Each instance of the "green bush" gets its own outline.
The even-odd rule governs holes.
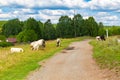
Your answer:
[[[4,47],[13,46],[14,44],[10,42],[0,42],[0,47]]]
[[[27,30],[20,32],[17,36],[17,38],[18,42],[28,42],[31,41],[29,42],[37,40],[37,35],[34,30]]]

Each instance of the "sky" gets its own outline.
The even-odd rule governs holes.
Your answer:
[[[66,15],[67,15],[72,18],[74,15],[75,14],[81,14],[81,16],[85,19],[86,19],[91,16],[93,16],[97,23],[101,22],[105,25],[120,25],[120,0],[0,0],[0,20],[8,20],[16,18],[21,19],[19,20],[23,21],[27,20],[30,17],[32,17],[36,19],[37,20],[39,20],[44,23],[45,22],[50,18],[52,23],[57,23],[60,17]]]

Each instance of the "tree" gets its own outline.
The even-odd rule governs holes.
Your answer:
[[[104,26],[102,22],[99,22],[98,26],[101,28],[105,27]]]
[[[3,25],[2,28],[2,34],[6,36],[7,37],[9,37],[11,35],[16,35],[20,32],[22,31],[23,24],[18,20],[20,19],[13,19],[11,20],[10,20]]]
[[[98,24],[99,28],[98,35],[105,35],[106,33],[105,28],[104,30],[104,26],[102,22],[101,22]]]
[[[39,27],[41,31],[41,38],[44,38],[44,24],[40,21],[38,21]]]
[[[90,36],[94,36],[98,35],[99,27],[97,23],[94,19],[93,17],[89,17],[86,21],[85,19],[85,25],[87,30],[87,34]]]
[[[83,19],[81,15],[80,14],[76,14],[78,15],[75,15],[72,21],[72,25],[74,26],[74,31],[75,29],[74,34],[75,32],[75,37],[83,35],[83,32],[85,31],[82,31],[83,27]]]
[[[25,30],[21,32],[17,35],[17,38],[18,42],[28,42],[31,41],[29,42],[37,40],[37,34],[33,31],[35,30]]]
[[[71,18],[70,18],[67,16],[61,16],[58,23],[57,24],[56,28],[57,36],[60,37],[64,38],[73,37],[74,35],[74,27],[72,26],[72,22]]]
[[[44,30],[44,39],[48,40],[51,39],[55,39],[56,37],[56,33],[55,29],[52,24],[49,18],[46,22],[45,21],[43,32]]]
[[[40,39],[41,37],[41,30],[39,26],[39,24],[34,18],[31,18],[27,19],[24,23],[24,30],[34,30],[34,31],[37,35],[37,39]]]

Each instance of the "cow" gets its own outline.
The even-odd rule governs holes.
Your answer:
[[[15,48],[13,47],[10,49],[11,53],[17,52],[21,52],[25,51],[21,48]]]
[[[100,36],[96,36],[96,40],[100,41],[101,40]]]
[[[44,39],[40,39],[40,40],[32,42],[30,45],[32,50],[39,50],[40,47],[45,48],[45,40]]]
[[[117,39],[117,42],[120,43],[120,39]]]
[[[105,36],[103,35],[101,35],[100,38],[103,42],[104,39],[105,42]]]
[[[56,46],[59,47],[61,45],[61,41],[60,38],[57,38],[56,42]]]
[[[37,41],[34,41],[30,43],[30,46],[32,50],[33,50],[35,46],[37,43]]]
[[[102,36],[96,36],[96,40],[100,41],[100,40],[104,41],[103,40],[105,41],[105,39],[104,35],[100,35]]]

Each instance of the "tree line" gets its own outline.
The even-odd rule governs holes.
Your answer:
[[[71,18],[68,16],[67,15],[63,16],[60,17],[58,22],[55,27],[53,24],[52,24],[50,19],[49,19],[44,23],[43,23],[40,21],[34,20],[36,19],[29,17],[31,18],[29,18],[25,21],[20,21],[18,18],[9,20],[2,26],[1,34],[7,36],[5,37],[15,36],[19,42],[25,42],[37,40],[42,38],[46,40],[49,40],[59,38],[57,37],[64,38],[70,38],[84,36],[94,36],[101,35],[105,34],[105,30],[102,28],[105,26],[101,23],[103,22],[97,23],[93,17],[89,17],[88,19],[83,19],[83,17],[79,14],[75,14],[73,18]]]

